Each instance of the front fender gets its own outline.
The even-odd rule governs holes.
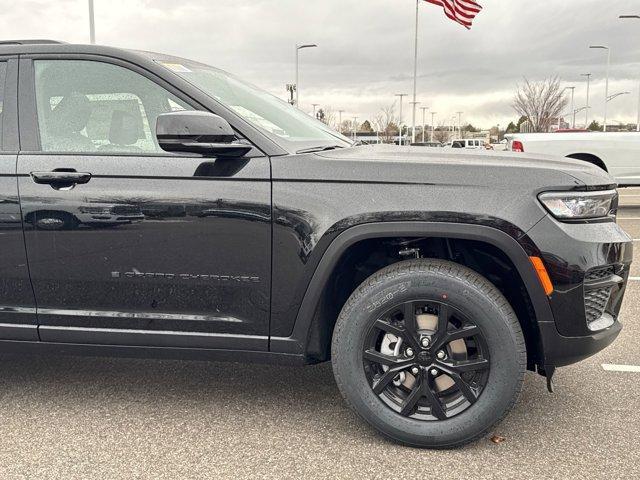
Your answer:
[[[382,222],[357,225],[345,230],[334,239],[325,251],[309,283],[298,312],[292,333],[287,337],[271,337],[270,350],[281,353],[302,354],[307,352],[308,338],[315,312],[327,282],[343,253],[354,244],[367,239],[387,237],[433,237],[472,240],[488,243],[501,250],[511,261],[516,268],[529,294],[538,322],[554,323],[549,303],[528,256],[539,254],[536,248],[524,233],[517,239],[499,229],[483,225],[445,222]]]

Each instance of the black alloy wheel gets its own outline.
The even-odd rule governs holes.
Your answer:
[[[372,389],[390,408],[402,415],[421,420],[443,420],[460,413],[476,402],[487,381],[490,366],[488,348],[479,327],[452,306],[441,300],[420,300],[405,302],[388,310],[373,324],[363,348],[364,369]],[[389,349],[393,349],[395,354],[390,354]]]
[[[332,362],[336,382],[344,398],[357,414],[382,434],[395,441],[412,446],[435,448],[453,448],[482,437],[512,409],[520,392],[527,363],[527,353],[520,323],[508,301],[496,287],[483,276],[463,265],[440,259],[415,259],[395,263],[373,274],[355,289],[343,307],[335,325],[332,342]]]

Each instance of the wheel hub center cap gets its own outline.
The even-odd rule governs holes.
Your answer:
[[[418,363],[422,366],[429,366],[431,363],[431,355],[426,351],[420,351],[417,357],[418,361]]]

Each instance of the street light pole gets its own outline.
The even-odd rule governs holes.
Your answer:
[[[636,131],[640,132],[640,89],[639,87],[638,101],[638,105],[637,122]],[[622,19],[640,19],[640,15],[620,15],[619,18]]]
[[[574,100],[574,96],[575,86],[571,86],[573,87],[565,87],[564,91],[565,90],[571,90],[571,103],[572,121],[572,127],[574,130],[575,126],[575,115]]]
[[[357,121],[358,117],[356,116],[354,117],[353,118],[353,140],[355,141],[357,138]]]
[[[461,115],[465,112],[456,112],[458,116],[458,128],[460,139],[462,139],[461,122]]]
[[[412,110],[412,143],[415,143],[416,110],[417,103],[416,99],[417,85],[417,72],[418,50],[418,29],[419,7],[420,0],[416,0],[415,17],[415,29],[414,52],[413,93]]]
[[[89,16],[89,20],[90,40],[90,44],[95,44],[95,31],[94,8],[94,0],[89,0],[88,2]]]
[[[609,95],[608,93],[609,85],[609,78],[610,64],[611,50],[608,46],[598,45],[593,45],[588,48],[595,49],[602,49],[607,50],[607,59],[606,76],[605,91],[604,114],[603,128],[603,132],[607,132],[607,113],[608,101],[607,99]]]
[[[432,118],[431,125],[431,136],[430,140],[432,143],[434,139],[435,119],[435,115],[438,113],[432,111],[431,114]]]
[[[394,95],[398,97],[399,97],[399,118],[398,122],[399,134],[399,145],[402,145],[402,113],[403,97],[408,96],[408,94],[404,94],[403,93],[399,94]]]
[[[630,94],[630,92],[626,91],[624,92],[620,92],[610,95],[606,98],[606,103],[607,103],[620,96]],[[620,127],[622,124],[622,122],[618,121]],[[615,119],[614,122],[616,121]]]
[[[586,92],[585,123],[585,129],[588,129],[589,123],[588,124],[589,114],[589,106],[590,84],[590,79],[591,73],[585,73],[580,75],[586,77]]]
[[[415,117],[415,116],[417,105],[421,102],[413,101],[409,103],[412,105],[413,109],[413,115],[414,117],[412,123],[412,139],[411,143],[415,143],[416,134],[415,133],[416,126]]]
[[[339,126],[338,130],[341,134],[342,132],[342,114],[344,111],[345,110],[340,110],[338,111],[339,115]]]
[[[607,103],[611,101],[619,96],[630,94],[629,90],[624,92],[619,92],[608,96],[607,99]]]
[[[421,107],[422,113],[422,143],[425,143],[425,125],[426,127],[425,119],[425,114],[427,109],[428,111],[428,107]]]
[[[295,93],[295,104],[298,109],[299,107],[299,51],[302,49],[311,48],[315,48],[318,46],[315,44],[304,44],[300,45],[296,44],[295,49],[295,84],[296,88]]]

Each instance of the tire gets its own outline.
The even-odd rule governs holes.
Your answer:
[[[433,259],[417,259],[397,263],[378,271],[359,286],[345,303],[335,326],[332,343],[332,361],[335,378],[340,391],[351,408],[368,423],[388,438],[409,446],[435,448],[453,448],[479,439],[509,412],[517,400],[522,386],[526,364],[526,348],[520,324],[509,303],[493,284],[473,270],[452,262]],[[442,331],[443,338],[452,338],[454,322],[478,335],[464,340],[466,355],[473,357],[471,343],[477,346],[476,359],[466,360],[484,365],[485,370],[472,372],[473,380],[460,382],[475,387],[467,402],[467,388],[460,388],[459,400],[469,405],[461,411],[449,410],[447,403],[440,412],[448,390],[440,391],[437,402],[429,403],[436,386],[434,378],[428,376],[435,370],[427,364],[438,361],[432,352],[414,354],[423,363],[412,367],[416,372],[414,388],[423,387],[431,392],[418,400],[410,417],[395,410],[396,395],[402,401],[398,408],[410,403],[408,394],[402,399],[404,388],[391,384],[379,395],[374,393],[372,384],[386,375],[383,367],[364,359],[367,342],[376,337],[377,325],[402,325],[381,320],[396,308],[415,312],[403,318],[418,318],[418,313],[433,307],[431,301],[437,308],[436,318],[448,317],[444,329],[438,328],[433,335],[434,343]],[[446,348],[452,359],[450,363],[459,367],[463,362],[452,361],[455,354],[449,349],[453,343],[446,343]],[[426,331],[418,329],[418,342],[425,339],[419,335]],[[466,319],[473,318],[473,322],[464,323],[457,318]],[[380,372],[376,377],[370,372],[376,369]],[[456,381],[451,396],[455,397]]]

